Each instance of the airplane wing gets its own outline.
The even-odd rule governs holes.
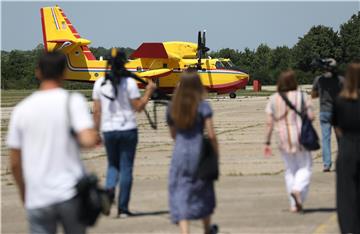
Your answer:
[[[140,72],[136,74],[140,77],[147,78],[158,78],[166,76],[172,73],[172,71],[173,70],[164,68],[165,69],[156,69],[143,72]]]
[[[162,43],[142,43],[138,48],[137,50],[132,53],[130,57],[133,59],[138,58],[162,58],[167,59],[168,57],[165,48]]]
[[[137,58],[151,58],[156,59],[154,58],[161,59],[159,58],[166,59],[173,59],[180,60],[181,58],[175,53],[171,53],[167,52],[166,48],[165,48],[163,43],[142,43],[138,48],[138,49],[131,54],[130,58],[134,59]]]

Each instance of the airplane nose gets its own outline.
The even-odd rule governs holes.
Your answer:
[[[247,74],[240,74],[242,75],[238,75],[234,76],[239,80],[241,80],[245,79],[249,80],[249,75]]]
[[[237,75],[236,74],[236,78],[240,81],[241,80],[246,80],[246,82],[249,82],[250,78],[250,75],[247,73],[243,71],[238,71],[242,73]]]
[[[232,68],[232,69],[246,74],[249,75],[248,71],[246,71],[242,69],[240,69],[240,68],[236,66]]]

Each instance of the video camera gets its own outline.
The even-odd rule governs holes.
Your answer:
[[[317,59],[313,59],[310,65],[313,69],[319,69],[329,71],[334,71],[336,69],[337,63],[336,65],[336,60],[332,58],[315,58]]]

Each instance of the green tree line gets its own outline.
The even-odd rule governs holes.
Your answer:
[[[214,52],[208,54],[213,57],[223,57],[230,58],[236,65],[250,74],[252,80],[261,80],[263,84],[275,84],[278,76],[281,71],[288,68],[292,68],[297,72],[299,83],[305,84],[312,83],[314,76],[318,75],[319,71],[314,70],[310,65],[314,58],[335,58],[338,63],[338,69],[340,73],[343,73],[348,63],[352,61],[360,61],[360,12],[354,15],[346,22],[340,26],[340,30],[337,32],[330,27],[320,25],[312,27],[303,37],[299,37],[298,42],[291,48],[284,46],[279,46],[275,48],[271,48],[265,44],[259,45],[257,49],[253,50],[246,48],[242,51],[227,48]]]
[[[335,31],[330,27],[321,25],[312,27],[305,35],[299,38],[297,43],[291,48],[284,46],[279,46],[275,48],[270,48],[267,44],[262,44],[253,50],[246,48],[242,51],[229,48],[220,49],[207,54],[212,57],[230,58],[236,65],[250,74],[251,80],[260,80],[264,84],[275,84],[278,76],[281,71],[288,68],[292,68],[297,72],[299,83],[303,84],[312,83],[313,78],[320,72],[315,70],[309,65],[314,58],[326,58],[331,57],[337,59],[339,72],[342,73],[345,69],[347,64],[352,61],[360,61],[360,11],[353,15],[349,20],[341,25],[339,31]],[[36,61],[43,51],[43,46],[41,44],[34,49],[25,51],[13,50],[9,52],[5,51],[1,51],[1,89],[33,89],[38,86],[38,82],[34,76],[34,70],[36,65]],[[89,47],[96,58],[110,54],[110,49],[102,47]],[[92,88],[91,84],[75,82],[66,82],[65,87],[73,89],[83,89]],[[133,48],[123,48],[128,55],[133,52]]]

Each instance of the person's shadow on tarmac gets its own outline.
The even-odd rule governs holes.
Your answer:
[[[169,211],[165,210],[161,211],[157,211],[143,212],[135,212],[133,213],[133,217],[151,216],[157,216],[169,214]]]
[[[310,208],[306,209],[303,209],[302,213],[304,214],[311,213],[327,213],[336,212],[336,208]]]

